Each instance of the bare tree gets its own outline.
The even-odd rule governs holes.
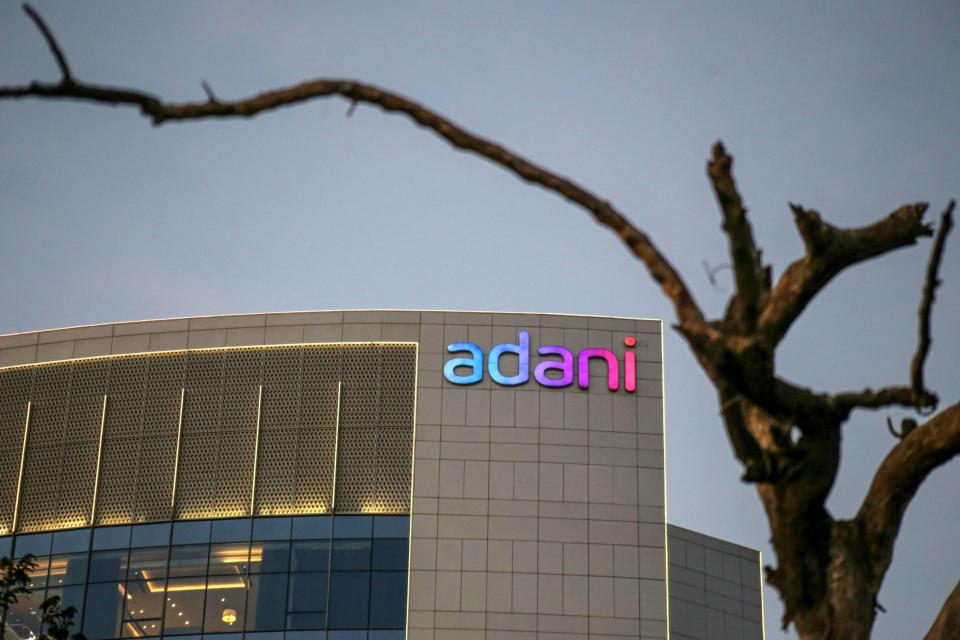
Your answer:
[[[479,137],[417,102],[372,85],[349,79],[318,79],[236,100],[220,100],[204,82],[206,101],[173,103],[142,91],[77,81],[51,32],[33,8],[23,6],[45,39],[61,71],[59,82],[0,87],[1,99],[35,98],[76,100],[106,105],[135,107],[156,126],[171,121],[245,117],[319,98],[339,96],[351,102],[403,114],[461,150],[481,156],[521,178],[567,199],[614,233],[644,266],[674,306],[679,331],[715,388],[729,441],[744,470],[743,481],[755,485],[769,521],[778,567],[767,567],[768,580],[779,592],[785,608],[783,627],[793,623],[802,638],[856,639],[869,637],[878,608],[877,597],[889,565],[906,508],[928,475],[960,452],[960,402],[934,414],[939,398],[924,385],[924,365],[931,347],[930,318],[946,238],[952,225],[953,201],[941,216],[921,292],[918,345],[904,385],[835,393],[810,390],[777,376],[775,352],[794,322],[820,291],[844,269],[917,242],[919,238],[934,235],[934,227],[923,221],[927,203],[906,204],[871,224],[857,228],[839,228],[824,220],[818,212],[795,204],[790,206],[806,250],[773,284],[770,266],[764,263],[732,173],[732,159],[718,142],[706,167],[717,198],[728,243],[735,287],[722,318],[707,319],[679,274],[650,238],[607,200],[492,141]],[[900,407],[917,411],[926,421],[904,420],[899,431],[889,427],[896,441],[878,469],[856,515],[845,519],[834,518],[824,507],[839,471],[842,429],[854,410]],[[928,640],[960,637],[960,587],[958,583],[926,636]]]

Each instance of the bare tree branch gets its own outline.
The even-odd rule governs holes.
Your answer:
[[[712,156],[707,165],[707,170],[723,215],[723,229],[728,238],[730,255],[736,284],[736,291],[728,310],[728,317],[736,326],[738,331],[745,334],[753,331],[759,310],[769,292],[769,283],[765,281],[764,271],[760,255],[754,240],[750,223],[732,174],[733,159],[728,155],[722,143],[718,141],[713,147]]]
[[[818,212],[791,205],[797,226],[806,247],[806,255],[790,265],[780,278],[761,313],[758,329],[771,347],[779,343],[795,320],[817,293],[835,276],[845,268],[902,247],[914,244],[919,237],[932,235],[932,228],[921,221],[928,206],[924,202],[903,206],[877,222],[861,228],[841,229],[823,221]]]
[[[954,640],[960,637],[960,581],[959,581],[945,601],[934,623],[931,628],[925,636],[923,640]]]
[[[952,214],[956,203],[952,199],[941,216],[939,227],[931,251],[922,292],[922,297],[918,313],[919,317],[919,334],[917,350],[911,365],[911,384],[915,393],[920,394],[926,393],[925,389],[923,371],[925,361],[928,355],[931,343],[930,318],[937,288],[941,283],[938,277],[939,268],[942,260],[946,239],[952,228]]]
[[[874,567],[875,575],[882,576],[889,565],[895,541],[900,529],[904,513],[920,486],[931,472],[960,453],[960,402],[941,412],[903,437],[891,450],[880,465],[856,517],[862,529]]]
[[[123,88],[107,87],[73,81],[50,84],[36,82],[22,86],[0,87],[0,99],[34,97],[75,100],[117,106],[135,106],[156,125],[163,123],[210,118],[252,117],[261,113],[319,98],[340,96],[353,102],[371,104],[387,112],[405,114],[420,126],[432,131],[458,149],[478,155],[511,172],[518,177],[559,195],[589,212],[595,220],[615,233],[636,257],[644,263],[650,274],[673,303],[678,319],[682,325],[705,326],[705,319],[684,281],[647,235],[636,227],[612,205],[579,185],[532,162],[504,147],[474,134],[412,100],[369,84],[347,79],[318,79],[233,101],[209,100],[205,102],[167,103],[150,94]]]
[[[62,83],[68,83],[72,81],[72,74],[69,66],[55,38],[43,19],[29,4],[23,4],[22,7],[24,11],[31,19],[40,31],[57,63],[62,75]]]

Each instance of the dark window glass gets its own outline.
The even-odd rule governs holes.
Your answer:
[[[285,603],[287,574],[265,574],[261,575],[250,576],[250,585],[247,604],[245,627],[247,631],[283,630],[286,607]],[[251,638],[250,633],[245,638]]]
[[[203,636],[202,640],[243,640],[243,633],[218,633],[216,634],[208,634]]]
[[[366,572],[349,572],[339,573],[333,572],[331,576],[329,612],[329,628],[336,629],[359,629],[367,627],[369,596],[369,586],[370,574]]]
[[[373,541],[373,569],[386,570],[406,570],[408,558],[408,547],[406,539],[381,539]]]
[[[75,554],[53,556],[50,564],[49,581],[49,587],[56,587],[68,585],[81,584],[87,581],[87,575],[88,553],[77,553]]]
[[[190,522],[178,522],[174,523],[172,539],[173,544],[196,544],[209,542],[210,536],[211,525],[210,521],[194,521]]]
[[[213,522],[211,540],[214,542],[233,542],[246,541],[250,540],[251,532],[251,520],[247,518],[242,519],[220,520]]]
[[[170,529],[171,525],[168,523],[162,523],[158,524],[140,525],[132,527],[131,547],[167,546],[170,542]]]
[[[162,623],[161,619],[128,620],[124,621],[122,629],[122,638],[156,637],[162,632]]]
[[[287,610],[291,612],[322,612],[326,610],[328,573],[308,573],[294,574],[290,576]]]
[[[251,545],[250,560],[250,573],[287,572],[289,563],[290,546],[288,542],[256,542]]]
[[[164,620],[164,635],[172,635],[196,634],[202,631],[204,597],[206,590],[206,577],[199,576],[191,578],[172,578],[168,582]]]
[[[378,538],[407,538],[409,534],[409,520],[408,516],[376,516],[374,520],[373,537]]]
[[[43,588],[47,586],[47,582],[50,562],[48,557],[36,557],[33,561],[36,565],[34,569],[29,572],[30,581],[29,585],[31,589],[37,590],[38,589],[42,592]]]
[[[247,583],[245,578],[238,576],[215,576],[209,578],[206,596],[204,632],[208,633],[225,632],[234,632],[243,629],[247,589]]]
[[[73,619],[74,625],[69,628],[72,633],[79,632],[82,627],[82,615],[84,607],[84,596],[86,588],[84,584],[71,586],[54,588],[48,588],[46,592],[45,598],[49,598],[55,596],[59,596],[62,610],[72,606],[76,609],[76,613]]]
[[[288,630],[286,634],[286,640],[326,640],[326,632],[320,630],[306,631],[290,631],[291,628],[288,624]]]
[[[341,570],[366,570],[370,568],[370,560],[371,544],[370,540],[336,540],[333,542],[332,565],[332,570],[336,571]]]
[[[326,625],[326,614],[323,612],[314,612],[312,613],[291,613],[287,615],[287,622],[286,629],[291,630],[316,629],[323,629]],[[287,638],[290,639],[290,634],[287,634]]]
[[[49,532],[40,534],[22,535],[16,537],[15,548],[15,553],[18,558],[22,557],[27,554],[31,554],[35,556],[44,556],[49,555],[51,546],[52,536]]]
[[[372,534],[373,516],[336,516],[334,519],[334,538],[370,538]]]
[[[40,617],[38,608],[43,599],[43,590],[31,594],[19,596],[17,602],[12,604],[8,610],[6,624],[19,638],[27,639],[39,635],[40,631]]]
[[[171,549],[170,560],[169,573],[170,577],[183,576],[205,575],[207,570],[208,545],[194,545],[174,547]]]
[[[105,640],[119,637],[122,601],[122,594],[116,582],[96,584],[88,585],[85,600],[86,605],[83,618],[83,634],[90,640]]]
[[[117,582],[121,582],[126,578],[127,569],[128,553],[126,549],[119,550],[99,551],[91,554],[89,574],[89,582],[113,581]]]
[[[293,519],[293,530],[292,537],[295,539],[325,539],[331,536],[332,520],[330,516],[310,516],[308,517],[298,517]]]
[[[272,518],[258,518],[254,520],[253,527],[253,540],[286,540],[290,538],[291,528],[291,519],[286,517],[274,517]]]
[[[9,536],[4,537],[0,537],[0,557],[10,557],[12,552],[13,542],[13,538]]]
[[[81,530],[64,531],[54,532],[52,553],[67,553],[86,552],[89,550],[90,538],[90,529],[79,529]]]
[[[401,629],[402,630],[370,630],[368,634],[368,640],[405,640],[405,631]]]
[[[124,620],[141,621],[159,619],[163,612],[165,597],[165,580],[129,580],[126,585],[124,604]],[[159,635],[159,628],[154,627],[149,635]]]
[[[407,575],[403,570],[395,572],[373,572],[371,577],[370,610],[370,627],[384,629],[399,629],[404,627],[405,619]]]
[[[94,536],[92,548],[95,550],[116,549],[127,549],[130,543],[131,527],[127,526],[115,526],[113,527],[104,527],[94,529]]]
[[[250,542],[238,543],[212,544],[210,550],[210,555],[208,575],[246,575],[249,560]]]
[[[326,571],[329,565],[330,547],[330,542],[326,540],[316,540],[318,541],[296,542],[292,543],[291,564],[291,571],[297,572],[304,571]]]
[[[280,632],[275,632],[247,633],[244,636],[244,640],[284,640],[284,635],[282,631]]]
[[[328,631],[327,640],[368,640],[368,632],[365,630],[335,630],[331,631]]]
[[[168,547],[154,547],[150,548],[131,549],[129,557],[129,566],[128,573],[129,579],[161,580],[167,576],[167,563]]]

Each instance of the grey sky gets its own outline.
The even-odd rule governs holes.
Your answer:
[[[802,250],[785,203],[793,200],[818,209],[837,225],[864,225],[906,201],[929,200],[936,216],[950,197],[960,196],[960,39],[960,4],[946,1],[892,4],[566,3],[95,3],[38,3],[82,79],[135,86],[175,99],[202,99],[201,78],[227,98],[315,76],[357,77],[402,92],[594,190],[626,211],[670,255],[711,315],[720,313],[731,283],[723,271],[719,291],[708,284],[701,261],[725,262],[725,243],[703,166],[711,143],[721,137],[736,158],[735,173],[775,276]],[[672,318],[662,295],[613,237],[565,202],[449,147],[402,119],[362,107],[348,120],[344,101],[327,100],[244,121],[152,127],[133,111],[64,103],[0,103],[0,333],[97,322],[183,315],[304,309],[391,307],[554,311]],[[929,242],[845,273],[812,306],[784,344],[777,365],[782,375],[817,389],[834,390],[904,381],[915,342],[915,313]],[[768,551],[766,522],[753,489],[742,484],[719,421],[715,395],[681,341],[669,330],[665,347],[670,521]],[[960,462],[932,476],[911,507],[884,592],[875,638],[921,636],[960,574]],[[952,238],[934,319],[935,347],[927,378],[947,404],[960,396],[960,237]],[[880,459],[892,444],[884,414],[859,414],[846,428],[844,465],[830,505],[836,516],[853,514]],[[56,78],[56,69],[44,45],[15,2],[0,4],[0,84]],[[778,637],[780,606],[771,590],[766,592],[768,638]]]

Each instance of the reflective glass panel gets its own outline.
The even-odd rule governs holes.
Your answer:
[[[126,585],[126,596],[124,600],[124,618],[128,620],[139,621],[160,619],[163,611],[165,599],[165,580],[129,580]]]
[[[207,569],[208,549],[208,545],[194,545],[174,547],[171,550],[169,569],[169,576],[173,577],[180,576],[187,576],[204,575]]]
[[[211,540],[214,542],[231,542],[246,541],[250,539],[251,531],[251,519],[237,519],[235,520],[224,520],[214,521],[212,525],[212,533]]]
[[[91,553],[89,575],[89,582],[114,581],[122,582],[126,578],[128,556],[126,549],[121,550],[102,551]]]
[[[88,552],[90,541],[90,529],[81,529],[79,530],[65,531],[55,532],[53,538],[53,546],[52,551],[54,554],[63,553]]]
[[[264,574],[249,577],[250,585],[247,604],[245,627],[247,631],[259,631],[282,630],[284,625],[286,606],[285,607],[287,574]]]
[[[254,520],[253,527],[253,540],[284,540],[290,538],[291,530],[291,519],[286,517],[274,517],[272,518],[259,518]]]
[[[79,632],[82,627],[82,615],[84,607],[84,596],[86,587],[81,585],[53,588],[48,588],[45,595],[45,598],[56,596],[60,597],[61,606],[62,610],[72,606],[76,609],[76,613],[73,618],[73,625],[69,627],[71,633]]]
[[[409,516],[376,516],[374,520],[373,537],[378,538],[407,538],[409,534]]]
[[[294,574],[290,576],[287,610],[291,612],[322,612],[326,610],[328,573],[310,573]]]
[[[7,627],[20,638],[27,639],[40,634],[40,617],[38,608],[43,599],[43,591],[31,594],[19,596],[18,601],[10,606],[7,615]]]
[[[321,629],[325,627],[326,623],[326,614],[322,612],[309,613],[301,612],[299,613],[289,613],[287,616],[287,630],[308,629]]]
[[[129,548],[131,528],[130,526],[115,526],[94,529],[94,536],[92,548],[95,550],[114,549],[125,549]]]
[[[334,519],[334,537],[339,538],[368,538],[372,536],[373,520],[373,516],[336,516]]]
[[[292,537],[295,539],[322,539],[329,538],[331,534],[332,520],[331,516],[306,516],[302,517],[294,518]]]
[[[366,572],[349,572],[341,573],[333,572],[331,576],[329,611],[329,628],[336,629],[353,629],[366,628],[368,616],[369,592],[369,584],[370,574]]]
[[[115,582],[88,585],[85,601],[86,605],[83,618],[83,634],[90,640],[105,640],[119,637],[121,615],[121,607],[123,602],[122,591],[122,585]]]
[[[405,619],[407,575],[405,571],[395,572],[374,572],[371,577],[370,608],[370,628],[395,629],[404,627]]]
[[[87,579],[88,553],[77,553],[54,556],[51,560],[48,582],[50,587],[55,587],[78,584],[83,584]]]
[[[208,633],[214,632],[231,632],[243,629],[247,589],[246,579],[238,576],[218,576],[209,578],[207,587],[205,611],[204,631]]]
[[[28,572],[30,579],[29,587],[33,589],[42,591],[47,585],[47,581],[50,561],[49,557],[37,557],[32,560],[36,567]]]
[[[251,544],[250,559],[250,573],[284,572],[288,570],[290,549],[289,542],[255,542]]]
[[[189,578],[172,578],[168,581],[164,621],[164,634],[177,635],[200,633],[202,629],[204,597],[206,590],[206,578],[201,576]]]
[[[370,562],[371,544],[370,540],[336,540],[333,542],[332,565],[332,570],[365,570],[370,568]]]
[[[153,547],[149,548],[131,549],[129,558],[128,578],[134,580],[156,580],[165,578],[167,574],[167,547]]]
[[[190,522],[178,522],[174,523],[172,538],[173,545],[205,543],[209,542],[210,536],[211,525],[210,521],[192,521]]]
[[[28,554],[36,556],[44,556],[49,555],[51,546],[52,536],[49,532],[39,534],[21,535],[16,537],[15,550],[16,556],[20,558]]]
[[[291,552],[291,571],[297,572],[304,571],[326,571],[329,565],[330,549],[330,542],[327,540],[317,540],[315,541],[293,542]]]
[[[240,543],[212,544],[210,550],[210,555],[208,575],[246,575],[249,560],[250,544],[245,542]]]
[[[138,525],[132,528],[131,547],[140,547],[163,546],[170,544],[170,529],[171,525],[168,523],[162,523],[158,524]]]
[[[408,555],[408,547],[406,539],[382,539],[373,541],[373,569],[386,570],[405,570],[407,567]]]

